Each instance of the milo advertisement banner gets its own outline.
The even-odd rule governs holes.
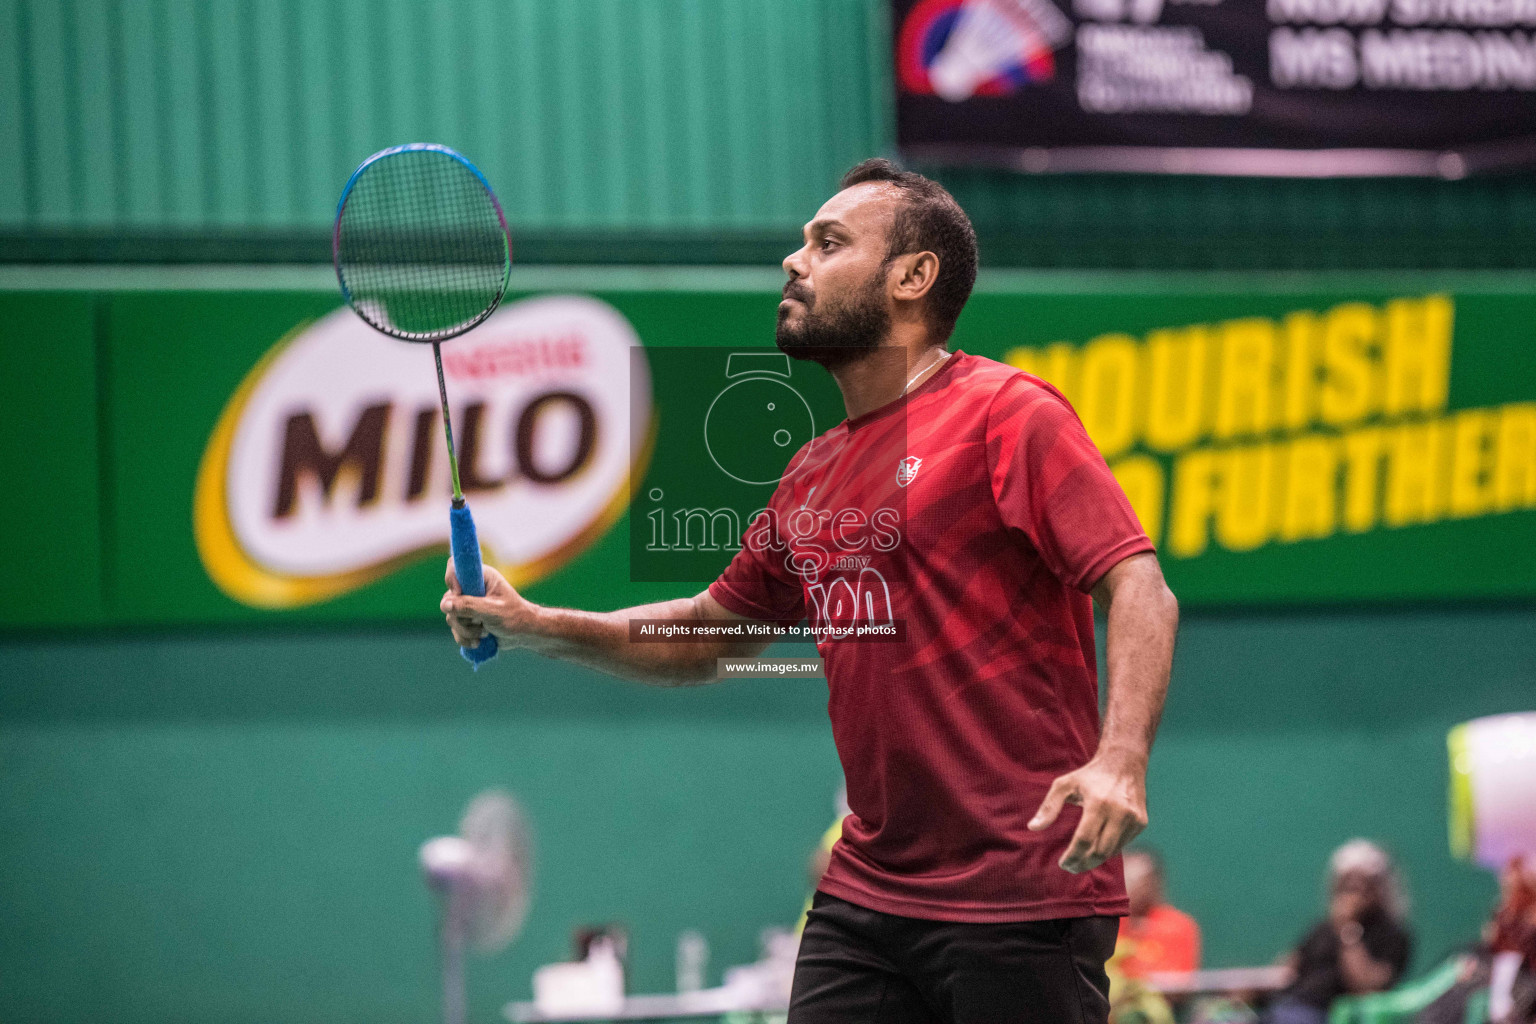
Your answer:
[[[1007,362],[1053,383],[1070,399],[1157,545],[1170,583],[1186,606],[1272,606],[1536,597],[1536,290],[1518,278],[1370,279],[1051,278],[1003,275],[984,281],[961,320],[951,347]],[[44,397],[19,372],[2,387],[8,465],[33,492],[68,500],[8,505],[0,625],[43,627],[67,613],[79,625],[429,621],[436,617],[447,551],[448,471],[431,349],[380,337],[319,288],[313,291],[0,292],[19,351],[71,371]],[[603,287],[603,273],[586,274],[569,287],[517,293],[479,329],[444,346],[444,366],[464,490],[475,512],[486,559],[537,600],[605,609],[697,591],[725,565],[796,451],[843,418],[838,390],[820,367],[786,360],[772,345],[777,292],[768,274],[752,289]],[[886,521],[864,523],[872,544],[904,530],[898,501]],[[57,550],[69,550],[75,572],[38,594]],[[893,456],[892,494],[917,469]]]
[[[255,365],[222,411],[200,463],[193,505],[194,539],[207,574],[226,595],[250,607],[284,608],[308,605],[351,592],[442,549],[449,469],[431,348],[386,340],[346,308],[295,329]],[[629,417],[649,423],[649,391],[642,360],[629,359],[639,340],[628,320],[606,303],[583,296],[526,298],[503,307],[470,335],[444,348],[444,372],[456,405],[460,484],[474,503],[484,555],[516,584],[542,579],[607,531],[624,511],[640,444],[630,444]]]
[[[1299,297],[1189,302],[1175,315],[1140,314],[1131,328],[1008,348],[1003,358],[1056,384],[1071,399],[1158,547],[1177,592],[1196,602],[1246,603],[1487,596],[1529,593],[1536,567],[1525,552],[1536,518],[1536,360],[1526,339],[1536,327],[1529,300],[1430,292],[1348,298]]]

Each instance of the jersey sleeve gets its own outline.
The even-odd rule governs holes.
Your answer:
[[[771,509],[760,514],[745,533],[742,546],[721,575],[707,588],[710,595],[724,607],[736,614],[792,627],[805,618],[804,592],[800,580],[784,564],[784,552],[774,528],[775,514]]]
[[[1048,385],[1021,373],[1009,378],[994,395],[987,419],[986,446],[993,496],[1004,524],[1025,536],[1054,575],[1069,586],[1088,592],[1119,560],[1154,549],[1124,493],[1068,402]]]

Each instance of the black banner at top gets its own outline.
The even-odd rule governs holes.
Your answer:
[[[1127,171],[1291,176],[1420,175],[1447,177],[1536,166],[1536,0],[892,0],[899,148],[916,159],[1001,165],[1029,171]]]

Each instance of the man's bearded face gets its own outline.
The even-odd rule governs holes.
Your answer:
[[[891,316],[884,288],[885,278],[883,265],[849,294],[818,296],[798,278],[790,281],[783,290],[783,298],[794,301],[780,305],[776,334],[777,346],[792,358],[810,360],[830,370],[854,361],[882,344],[891,329]]]

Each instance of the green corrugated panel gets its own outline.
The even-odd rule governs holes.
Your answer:
[[[720,251],[634,241],[641,237],[771,236],[750,258],[777,251],[852,162],[892,147],[886,0],[0,0],[0,233],[28,252],[73,251],[45,231],[176,238],[178,233],[303,231],[302,258],[323,258],[323,234],[345,175],[368,153],[400,141],[432,139],[462,148],[492,177],[529,252],[598,260],[622,249],[626,258],[708,261]],[[1503,267],[1536,265],[1536,186],[1530,176],[1450,182],[1415,180],[1327,181],[1109,176],[1041,177],[951,168],[932,171],[954,189],[979,227],[988,264],[1067,267]]]
[[[118,150],[120,158],[114,183],[118,221],[125,226],[155,226],[165,222],[160,197],[163,193],[161,185],[160,134],[151,127],[159,122],[156,83],[156,68],[153,62],[128,58],[128,54],[153,52],[154,12],[147,4],[129,3],[117,6],[121,37],[114,116],[119,134]]]
[[[369,152],[400,141],[431,138],[457,146],[484,165],[518,225],[538,229],[764,229],[798,224],[843,167],[882,146],[869,97],[882,49],[869,46],[877,0],[360,0],[229,2],[210,0],[3,0],[0,11],[0,124],[7,141],[0,167],[0,228],[284,228],[325,225],[347,172]]]
[[[987,171],[925,168],[945,182],[973,217],[983,238],[983,263],[1055,267],[1202,268],[1495,267],[1530,266],[1536,258],[1536,183],[1527,175],[1451,182],[1425,179],[1331,180],[1105,176],[1023,176]]]
[[[23,157],[24,120],[22,114],[25,98],[23,90],[24,77],[21,73],[20,10],[15,0],[0,0],[0,224],[18,224],[26,222],[25,192],[26,170]]]
[[[31,221],[46,223],[67,223],[71,215],[71,179],[74,167],[67,151],[77,110],[69,85],[71,77],[66,49],[66,7],[60,4],[24,3],[19,13],[18,48],[24,80],[22,90],[24,126],[23,130],[25,171],[23,202]]]
[[[116,20],[121,10],[100,3],[81,7],[73,17],[73,60],[76,67],[75,86],[78,114],[73,151],[71,206],[82,218],[96,223],[117,221],[118,124],[113,115],[115,76],[121,55]]]

